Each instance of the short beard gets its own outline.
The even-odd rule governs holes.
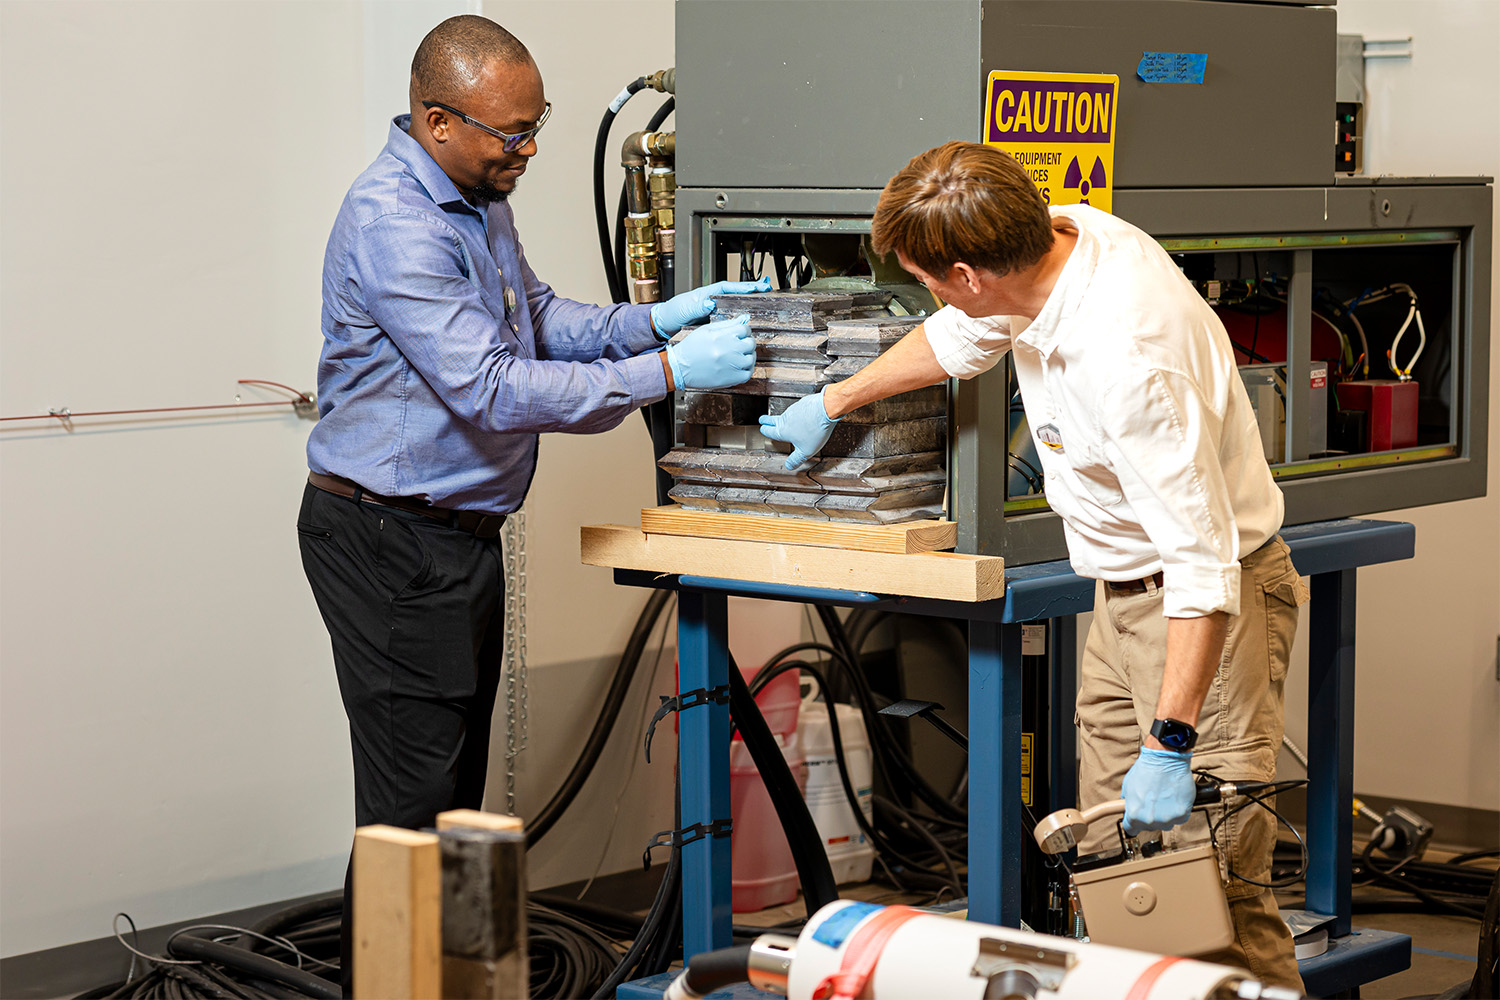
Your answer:
[[[472,199],[477,203],[484,203],[505,202],[508,198],[510,192],[498,190],[487,184],[480,184],[471,190]]]

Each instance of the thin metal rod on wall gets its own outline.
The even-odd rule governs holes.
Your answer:
[[[236,384],[269,386],[294,394],[293,399],[264,402],[198,405],[190,406],[140,408],[119,410],[75,412],[66,407],[52,409],[46,414],[0,417],[0,422],[35,420],[57,420],[65,422],[75,418],[126,415],[139,415],[197,411],[204,411],[289,406],[297,410],[312,408],[315,404],[315,399],[312,395],[277,382],[255,379],[239,379]]]

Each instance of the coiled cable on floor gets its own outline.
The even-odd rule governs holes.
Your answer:
[[[299,998],[336,998],[342,995],[338,980],[338,919],[343,893],[336,893],[279,911],[248,928],[214,924],[195,925],[175,932],[166,942],[163,954],[148,954],[116,932],[120,944],[134,955],[126,978],[80,994],[78,1000],[129,998],[133,1000],[175,1000],[198,997],[295,1000]],[[264,953],[281,949],[280,958]],[[144,968],[137,974],[137,962],[144,960]],[[133,931],[134,923],[121,914]],[[332,933],[327,932],[331,913]],[[314,968],[328,975],[314,974]]]

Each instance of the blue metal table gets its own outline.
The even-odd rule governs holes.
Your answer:
[[[1054,691],[1076,690],[1076,614],[1093,610],[1094,582],[1075,575],[1066,561],[1007,568],[1005,597],[985,602],[961,602],[615,569],[617,584],[678,590],[679,692],[710,691],[728,686],[727,597],[736,596],[966,619],[969,625],[969,915],[974,919],[1015,928],[1020,922],[1022,819],[1019,756],[1021,744],[1021,624],[1050,621],[1049,666]],[[1360,567],[1413,557],[1416,529],[1408,523],[1347,519],[1283,528],[1298,572],[1311,577],[1308,722],[1309,744],[1307,909],[1335,917],[1329,933],[1336,938],[1350,934],[1356,570]],[[709,699],[680,714],[681,821],[685,829],[729,819],[729,715],[727,705]],[[731,945],[730,839],[706,836],[682,846],[685,956]],[[1077,761],[1069,705],[1054,703],[1049,748],[1054,774],[1073,773]],[[1070,804],[1054,781],[1049,811]],[[1337,970],[1324,969],[1325,983],[1338,980]]]

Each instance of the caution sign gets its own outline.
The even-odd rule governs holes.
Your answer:
[[[1105,211],[1112,211],[1113,156],[1119,76],[1107,75],[993,71],[988,80],[984,141],[1010,153],[1032,178],[1047,204],[1087,204]]]

